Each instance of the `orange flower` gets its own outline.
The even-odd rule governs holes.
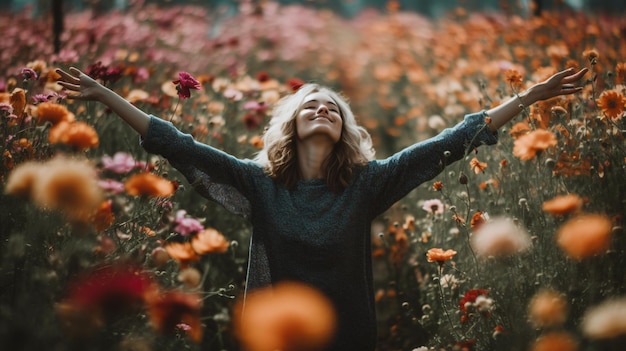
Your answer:
[[[191,242],[192,247],[195,252],[201,255],[209,253],[224,253],[229,249],[230,244],[224,237],[220,232],[213,228],[206,228],[196,234],[193,238]]]
[[[543,328],[560,326],[565,322],[567,315],[567,309],[568,303],[562,295],[552,290],[542,290],[536,294],[531,300],[528,306],[528,313],[531,323],[538,328]]]
[[[42,207],[60,211],[72,219],[76,220],[87,221],[91,219],[94,213],[100,206],[102,199],[102,194],[97,182],[97,175],[94,166],[86,161],[74,160],[63,157],[57,157],[43,165],[33,190],[33,201]]]
[[[596,64],[599,57],[599,54],[597,50],[595,49],[588,49],[583,52],[583,58],[587,59],[591,64]]]
[[[256,148],[259,149],[263,148],[264,143],[262,138],[260,136],[256,135],[252,137],[251,136],[249,143]]]
[[[579,196],[575,194],[570,194],[566,195],[558,196],[550,200],[544,202],[542,206],[543,211],[547,212],[553,215],[563,215],[571,213],[577,212],[581,209],[583,204],[583,200]]]
[[[514,124],[509,131],[509,134],[515,139],[516,139],[525,134],[531,131],[531,129],[530,125],[526,122],[519,122],[515,124]]]
[[[70,123],[62,121],[51,128],[49,132],[49,142],[53,144],[62,143],[77,149],[81,149],[96,148],[99,144],[99,138],[97,133],[94,128],[84,122],[74,122]]]
[[[615,83],[618,84],[622,84],[626,83],[626,62],[622,62],[624,63],[617,63],[615,69]]]
[[[195,251],[192,246],[190,242],[179,243],[177,242],[169,242],[164,247],[168,255],[172,258],[179,262],[180,266],[185,268],[189,263],[197,261],[201,258]]]
[[[441,191],[442,190],[444,186],[443,182],[439,181],[437,181],[433,183],[433,189],[437,191]]]
[[[476,173],[474,174],[484,173],[485,168],[487,168],[487,163],[481,162],[476,158],[474,157],[470,162],[470,168]]]
[[[486,220],[481,211],[477,211],[472,217],[470,221],[470,225],[472,229],[477,230],[482,224],[486,222]]]
[[[103,231],[110,227],[113,223],[115,219],[115,216],[112,210],[112,200],[109,199],[102,202],[97,210],[94,215],[92,222],[95,229],[97,232]]]
[[[170,181],[157,175],[150,173],[141,173],[131,176],[125,183],[125,188],[128,194],[137,196],[160,197],[167,197],[172,195],[175,190],[174,184]]]
[[[75,118],[73,114],[67,110],[65,106],[54,103],[48,102],[44,102],[37,105],[36,113],[37,117],[39,123],[50,122],[55,125],[63,121],[67,122],[71,122],[75,120]]]
[[[24,90],[20,88],[15,88],[17,89],[14,89],[10,96],[9,102],[13,108],[14,113],[19,117],[21,117],[24,110],[26,106],[26,97],[25,92]]]
[[[318,350],[328,343],[335,332],[335,313],[332,305],[328,299],[315,289],[300,283],[288,282],[281,282],[270,288],[258,289],[247,295],[245,306],[245,313],[243,313],[243,301],[239,301],[235,308],[234,322],[235,332],[245,349],[252,351],[294,350]]]
[[[595,214],[584,214],[576,217],[568,221],[557,231],[556,235],[557,243],[565,252],[570,257],[579,260],[597,254],[603,253],[609,248],[611,238],[612,224],[609,218],[603,215]]]
[[[58,157],[44,163],[29,162],[16,167],[10,175],[5,189],[6,193],[30,198],[36,205],[42,208],[59,211],[72,220],[85,221],[90,220],[100,204],[102,197],[100,189],[97,185],[97,179],[95,170],[91,164],[86,161],[69,159],[64,157]]]
[[[552,332],[543,335],[536,340],[531,347],[531,351],[574,351],[578,350],[578,344],[574,337],[567,333],[563,332]]]
[[[616,90],[605,90],[600,96],[597,101],[598,106],[606,116],[610,118],[615,119],[621,118],[626,108],[626,99],[622,93]]]
[[[440,264],[440,265],[444,263],[446,261],[452,259],[452,257],[458,253],[454,250],[449,249],[445,251],[444,251],[440,248],[433,248],[428,250],[427,255],[426,253],[428,262],[436,262]]]
[[[201,298],[194,294],[185,293],[177,291],[172,291],[161,294],[150,296],[147,300],[148,309],[152,325],[156,331],[165,334],[174,334],[181,323],[186,326],[186,331],[192,341],[199,343],[202,339],[202,327],[200,311],[201,309]]]
[[[513,87],[516,88],[522,87],[523,79],[522,75],[516,70],[514,69],[506,69],[505,74],[506,82]]]
[[[536,157],[537,153],[546,149],[557,145],[557,140],[555,135],[549,131],[540,129],[528,133],[519,137],[519,138],[515,140],[514,145],[513,154],[522,160],[529,160]]]

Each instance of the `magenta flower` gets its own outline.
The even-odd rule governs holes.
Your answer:
[[[21,75],[23,76],[25,80],[34,80],[38,79],[38,75],[37,74],[33,69],[29,68],[23,68],[21,71]]]
[[[186,72],[179,72],[179,79],[172,82],[176,84],[176,88],[180,99],[188,99],[191,95],[190,89],[198,90],[202,89],[200,83],[190,74]]]
[[[195,218],[187,217],[186,214],[187,214],[185,210],[178,210],[174,222],[177,226],[173,230],[184,236],[188,236],[194,233],[204,230],[204,226]]]
[[[103,169],[119,174],[123,174],[131,171],[137,166],[137,162],[132,155],[124,152],[117,152],[112,158],[106,155],[102,157],[101,161],[103,165]]]

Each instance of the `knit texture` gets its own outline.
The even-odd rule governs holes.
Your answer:
[[[187,178],[201,194],[248,218],[253,226],[246,286],[246,291],[284,280],[293,280],[310,284],[325,293],[333,303],[338,316],[338,330],[334,341],[328,350],[374,350],[376,345],[376,320],[373,294],[371,256],[371,221],[420,184],[435,177],[449,164],[462,158],[466,153],[483,144],[496,144],[497,136],[486,127],[484,111],[465,116],[462,122],[432,138],[413,145],[383,160],[373,160],[355,170],[353,177],[347,188],[340,192],[330,191],[324,179],[300,181],[290,191],[265,174],[261,166],[252,161],[238,159],[215,148],[195,141],[191,136],[180,132],[170,123],[152,116],[143,146],[149,152],[162,155]]]

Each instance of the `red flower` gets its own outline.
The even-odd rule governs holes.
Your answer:
[[[186,72],[179,72],[179,79],[172,82],[176,84],[176,88],[180,99],[186,99],[190,97],[190,89],[199,90],[201,89],[201,84],[190,74]]]
[[[287,84],[291,89],[292,92],[296,92],[306,83],[302,80],[297,78],[291,78],[287,80]]]

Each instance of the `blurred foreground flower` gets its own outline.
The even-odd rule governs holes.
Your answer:
[[[597,339],[608,339],[626,335],[626,296],[619,298],[613,298],[604,302],[597,306],[588,309],[585,313],[581,326],[583,334],[590,338]]]
[[[514,145],[513,154],[522,160],[530,160],[536,157],[538,153],[544,150],[557,145],[557,137],[551,132],[543,129],[539,129],[522,135],[514,141]]]
[[[146,296],[155,293],[156,286],[150,277],[134,267],[118,266],[106,266],[97,268],[85,274],[72,283],[68,289],[67,297],[56,308],[66,330],[74,334],[88,333],[140,310],[143,306]]]
[[[477,256],[482,258],[493,257],[502,257],[511,255],[526,251],[530,246],[530,237],[528,233],[514,223],[512,219],[506,218],[495,218],[486,222],[477,229],[471,237],[471,245]]]
[[[574,351],[578,350],[578,343],[573,336],[568,333],[562,332],[550,332],[550,333],[540,336],[533,344],[530,350],[533,351]]]
[[[584,214],[571,219],[568,221],[557,231],[556,238],[558,244],[565,252],[570,257],[578,260],[598,254],[604,253],[609,248],[611,237],[612,223],[606,216],[597,214]]]
[[[58,104],[50,102],[44,102],[37,105],[37,108],[35,112],[38,122],[42,124],[46,122],[49,122],[55,125],[61,122],[73,122],[75,118],[74,114],[69,111],[65,106]]]
[[[575,194],[564,195],[558,196],[550,200],[545,201],[542,206],[543,211],[547,212],[553,215],[564,215],[577,212],[581,209],[583,204],[583,200],[579,196]]]
[[[528,305],[528,313],[530,321],[535,327],[540,328],[556,327],[561,325],[566,321],[567,315],[567,302],[563,296],[555,291],[546,289],[535,294]]]
[[[201,298],[194,294],[185,293],[177,291],[162,293],[151,296],[147,296],[147,303],[151,321],[154,328],[159,332],[165,334],[171,334],[175,333],[179,325],[184,324],[184,329],[189,336],[194,342],[199,343],[202,338],[202,326],[200,318]]]
[[[270,288],[256,290],[246,296],[245,309],[243,301],[239,302],[235,308],[234,323],[236,334],[245,348],[250,351],[268,351],[281,350],[285,351],[302,350],[321,350],[330,341],[335,329],[335,313],[331,303],[320,292],[303,284],[291,282],[281,282]]]
[[[90,220],[101,204],[102,194],[98,185],[96,172],[93,166],[86,160],[78,160],[59,156],[44,163],[28,162],[17,166],[9,176],[5,190],[6,193],[29,198],[38,206],[44,209],[59,211],[72,220],[76,220],[85,222]]]
[[[198,81],[190,74],[186,72],[179,72],[179,79],[172,82],[176,84],[176,88],[178,95],[181,99],[185,99],[190,98],[191,94],[190,89],[200,90],[202,87]]]
[[[53,144],[57,144],[59,143],[67,145],[78,150],[83,150],[97,147],[99,144],[99,137],[95,129],[86,123],[81,121],[68,123],[68,122],[63,121],[50,128],[48,138],[49,142]]]

